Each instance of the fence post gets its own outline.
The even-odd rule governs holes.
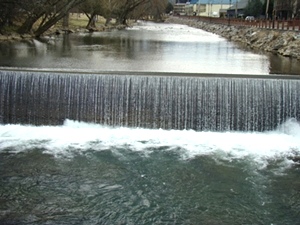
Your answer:
[[[293,18],[292,23],[292,29],[294,32],[295,28],[295,20]]]

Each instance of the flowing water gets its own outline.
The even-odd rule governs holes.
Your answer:
[[[299,168],[290,158],[300,155],[300,128],[298,123],[292,120],[285,123],[288,130],[278,129],[273,131],[260,133],[244,132],[198,132],[191,130],[156,130],[139,128],[111,127],[67,120],[62,126],[0,125],[1,148],[0,161],[0,196],[1,204],[0,208],[1,224],[295,224],[299,224],[300,200]]]
[[[299,61],[270,54],[260,54],[243,49],[221,37],[201,30],[182,25],[166,24],[144,23],[140,22],[134,27],[124,30],[119,31],[87,33],[67,35],[38,40],[7,43],[0,43],[0,66],[15,67],[61,69],[73,70],[88,69],[92,70],[137,71],[176,72],[209,73],[250,74],[295,74],[300,75],[300,66]]]
[[[270,75],[272,64],[267,56],[246,52],[217,36],[182,26],[172,25],[152,25],[132,28],[128,30],[68,37],[51,44],[45,44],[35,41],[39,47],[28,47],[28,43],[15,43],[13,48],[1,48],[1,66],[13,67],[0,69],[0,224],[145,224],[227,225],[253,224],[300,225],[300,181],[299,177],[300,141],[300,101],[300,81],[297,76],[282,75],[278,76]],[[200,34],[204,36],[205,41],[194,38]],[[217,51],[218,60],[211,60]],[[223,75],[209,74],[220,71]],[[188,49],[189,55],[182,55]],[[208,74],[196,74],[203,71]],[[67,41],[64,45],[59,41]],[[215,65],[223,65],[223,69]],[[236,57],[234,63],[231,57]]]
[[[300,81],[293,76],[285,77],[280,76],[266,77],[257,75],[240,77],[226,76],[214,77],[210,75],[177,77],[178,74],[152,73],[119,73],[115,72],[91,74],[78,73],[31,71],[18,71],[9,70],[0,72],[0,85],[1,102],[0,123],[16,123],[41,125],[54,124],[62,124],[65,119],[98,123],[105,125],[116,126],[171,129],[185,129],[217,131],[261,131],[274,129],[290,118],[300,119]]]

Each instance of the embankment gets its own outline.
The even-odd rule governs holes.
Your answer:
[[[204,22],[200,20],[178,17],[170,17],[165,21],[171,23],[184,24],[196,28],[202,29],[209,32],[217,34],[231,41],[237,42],[242,44],[252,49],[261,50],[266,52],[270,52],[288,57],[300,59],[300,36],[299,32],[293,31],[272,30],[268,29],[264,29],[253,27],[235,26],[231,26],[219,24],[215,24]]]

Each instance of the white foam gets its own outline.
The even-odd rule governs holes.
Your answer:
[[[286,159],[300,154],[300,127],[297,121],[293,120],[289,120],[276,130],[271,132],[198,132],[191,130],[172,130],[132,128],[121,127],[115,128],[94,124],[66,120],[62,126],[36,126],[14,125],[0,125],[0,151],[20,152],[35,148],[43,148],[48,153],[56,156],[61,155],[69,155],[75,153],[81,153],[91,149],[95,151],[101,151],[113,148],[122,148],[126,147],[132,151],[138,151],[146,155],[162,147],[166,151],[180,150],[183,159],[189,159],[203,155],[212,155],[227,160],[231,160],[250,159],[262,167],[266,166],[270,160],[283,159],[289,163]]]
[[[187,26],[188,25],[162,23],[140,22],[138,24],[132,27],[127,28],[127,30],[132,31],[137,31],[151,32],[150,35],[143,36],[143,39],[160,41],[173,42],[198,43],[205,42],[213,43],[211,42],[226,42],[226,40],[220,36],[203,30]]]

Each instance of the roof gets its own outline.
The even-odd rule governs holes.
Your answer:
[[[233,4],[233,6],[228,9],[231,10],[238,8],[236,9],[242,9],[246,8],[246,7],[248,4],[248,0],[241,0]]]
[[[229,5],[231,1],[231,4],[235,4],[236,2],[236,1],[238,2],[239,0],[190,0],[190,4],[227,4]]]

